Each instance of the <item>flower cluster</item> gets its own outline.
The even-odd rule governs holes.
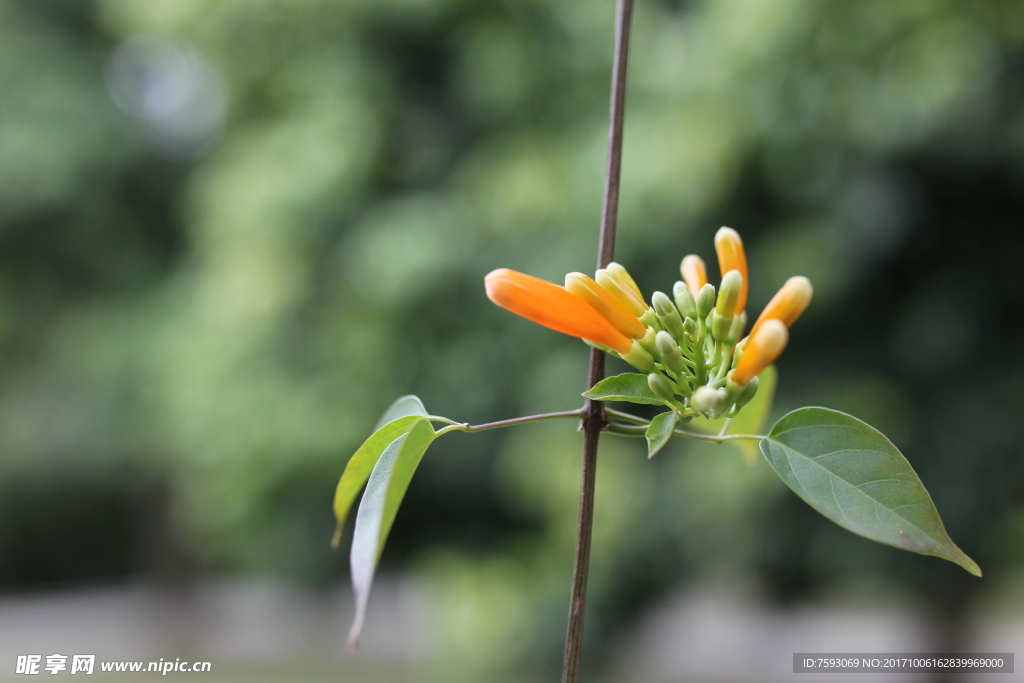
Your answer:
[[[813,290],[807,277],[791,277],[765,308],[745,337],[748,282],[746,255],[738,232],[723,226],[716,235],[715,244],[722,279],[717,289],[708,282],[706,265],[698,255],[685,256],[680,267],[683,280],[675,283],[672,295],[655,291],[649,305],[625,268],[615,262],[598,271],[593,279],[582,273],[568,273],[564,287],[510,269],[498,269],[485,276],[487,296],[498,305],[539,324],[576,337],[623,360],[647,375],[649,389],[682,417],[732,417],[755,395],[758,374],[781,354],[788,341],[788,328],[810,303]]]

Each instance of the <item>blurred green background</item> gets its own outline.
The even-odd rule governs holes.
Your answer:
[[[483,296],[482,277],[493,268],[510,267],[559,282],[568,270],[593,270],[604,172],[613,8],[610,0],[0,0],[0,591],[7,596],[139,580],[183,591],[209,577],[269,577],[322,593],[347,580],[347,554],[330,550],[332,492],[346,460],[395,396],[417,393],[433,413],[479,423],[581,404],[587,347],[498,310]],[[816,295],[781,361],[777,413],[805,404],[848,411],[882,430],[900,447],[928,486],[954,540],[986,570],[979,581],[951,564],[870,543],[833,526],[785,489],[762,461],[749,466],[734,450],[675,443],[649,463],[639,442],[606,437],[602,441],[586,655],[590,673],[603,671],[617,642],[666,597],[715,577],[750,586],[771,605],[835,599],[906,604],[927,615],[940,645],[962,649],[970,614],[1024,608],[1024,348],[1024,4],[1010,0],[866,0],[852,4],[785,0],[638,0],[631,60],[617,257],[647,292],[672,289],[682,256],[695,251],[713,265],[712,234],[723,224],[738,229],[747,243],[755,314],[790,274],[810,276]],[[447,668],[554,678],[560,668],[578,492],[579,436],[568,422],[444,438],[432,447],[415,478],[383,558],[384,573],[412,577],[436,597],[428,625]]]

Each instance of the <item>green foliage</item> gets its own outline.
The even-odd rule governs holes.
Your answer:
[[[666,401],[654,393],[649,386],[647,376],[635,373],[625,373],[606,378],[582,395],[593,400],[608,401],[624,401],[641,404],[660,405],[667,405]]]
[[[395,400],[384,413],[378,421],[374,428],[375,433],[389,423],[404,417],[411,416],[417,416],[428,417],[429,415],[418,396],[412,395],[406,395]]]
[[[979,566],[960,550],[949,537],[929,494],[908,461],[884,435],[854,417],[826,408],[809,407],[792,411],[778,421],[761,444],[761,450],[768,462],[788,486],[815,509],[844,528],[873,540],[922,554],[937,556],[954,562],[976,576],[982,576]]]
[[[357,450],[392,397],[415,391],[441,413],[476,422],[576,405],[586,369],[580,345],[495,310],[481,293],[484,272],[503,265],[551,279],[592,267],[604,172],[612,2],[403,0],[210,2],[2,0],[0,15],[0,473],[23,507],[4,516],[41,521],[47,497],[22,484],[127,470],[126,483],[152,476],[168,490],[167,529],[197,566],[325,583],[345,578],[345,559],[324,547],[334,523],[324,512],[344,456]],[[1024,510],[1020,299],[1022,108],[1015,94],[1024,52],[1024,4],[1004,1],[641,2],[633,25],[617,259],[629,267],[645,294],[677,278],[680,253],[711,254],[711,236],[723,221],[743,230],[749,246],[752,317],[791,273],[806,274],[815,284],[815,303],[793,330],[776,403],[789,407],[821,402],[864,417],[891,437],[925,480],[950,532],[986,568],[986,582],[907,553],[864,554],[862,540],[811,519],[818,514],[778,485],[760,458],[751,468],[716,445],[676,441],[648,463],[639,440],[603,438],[588,632],[598,653],[655,601],[723,568],[786,600],[881,583],[958,624],[983,596],[998,601],[998,577],[1020,573],[1021,559],[992,534]],[[417,497],[405,501],[390,542],[397,570],[423,571],[433,591],[459,598],[438,604],[437,635],[448,661],[558,667],[578,487],[578,435],[562,423],[453,439],[447,457],[424,460]],[[218,139],[198,157],[167,159],[147,145],[143,125],[116,110],[104,85],[105,64],[120,41],[141,33],[190,42],[221,74],[229,90],[228,117]],[[59,556],[41,527],[28,538],[0,533],[0,558],[37,578],[53,567],[87,566],[87,549]],[[101,530],[107,518],[93,505],[81,508],[81,525]],[[135,532],[138,550],[152,546],[149,528]]]
[[[356,613],[349,637],[350,647],[356,647],[365,618],[374,573],[386,540],[413,475],[427,449],[435,437],[435,432],[427,419],[413,417],[414,423],[408,431],[390,442],[381,454],[367,482],[357,515],[350,556],[353,586],[356,599]]]
[[[648,446],[648,458],[654,457],[668,442],[672,436],[677,420],[677,413],[673,410],[658,415],[652,419],[646,430],[645,435]]]
[[[359,491],[367,481],[385,449],[412,430],[418,424],[425,421],[421,416],[413,414],[392,420],[380,427],[366,440],[349,460],[340,479],[335,493],[334,510],[339,534],[351,505]]]

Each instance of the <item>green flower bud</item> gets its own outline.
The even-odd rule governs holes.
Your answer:
[[[746,324],[746,315],[745,311],[737,315],[734,315],[732,322],[725,339],[725,343],[730,345],[735,343],[737,339],[741,336]]]
[[[716,311],[723,316],[731,316],[735,314],[737,305],[743,285],[743,278],[738,270],[731,270],[724,274],[718,295],[716,307]]]
[[[697,388],[690,399],[690,405],[692,409],[700,413],[704,413],[712,409],[717,403],[719,399],[718,392],[714,389],[705,385]]]
[[[697,317],[697,307],[695,299],[686,284],[681,281],[677,281],[673,288],[673,293],[676,305],[681,315],[687,318],[693,319]]]
[[[659,331],[656,336],[656,343],[662,363],[673,372],[677,373],[682,372],[684,366],[682,354],[676,339],[669,333],[664,331]]]
[[[698,319],[705,319],[711,311],[715,303],[715,289],[713,285],[706,283],[699,292],[696,300]]]
[[[741,408],[748,403],[755,395],[757,391],[759,382],[758,377],[753,377],[747,384],[736,399],[736,407]]]
[[[698,325],[694,319],[687,317],[684,322],[684,332],[688,339],[695,341],[699,334],[699,329]]]
[[[655,292],[652,296],[652,303],[659,319],[666,330],[678,339],[683,337],[684,331],[682,320],[675,306],[666,294],[662,292]]]
[[[673,400],[675,393],[673,385],[663,374],[653,372],[648,375],[648,382],[649,386],[654,393],[663,399],[668,400]]]
[[[726,341],[733,321],[734,315],[722,316],[717,310],[712,312],[711,317],[711,333],[715,340],[720,341]]]
[[[716,390],[717,400],[714,406],[712,414],[713,417],[718,417],[726,413],[730,409],[732,402],[726,389],[724,388],[720,388]]]

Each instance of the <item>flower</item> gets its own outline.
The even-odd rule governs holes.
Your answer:
[[[788,341],[788,331],[785,325],[778,320],[772,318],[761,322],[759,327],[751,333],[747,339],[740,359],[735,368],[730,374],[733,381],[740,385],[745,385],[765,368],[776,360],[784,349]]]
[[[587,275],[577,272],[573,272],[566,275],[565,280],[565,289],[584,300],[592,306],[621,333],[631,339],[640,339],[646,334],[647,328],[622,302],[606,289]]]
[[[780,320],[788,329],[810,303],[813,293],[813,288],[808,278],[801,276],[794,276],[789,279],[770,301],[760,315],[751,331],[751,336],[764,321],[771,319]]]
[[[609,264],[608,268],[596,270],[596,281],[605,289],[617,298],[635,317],[639,318],[649,309],[634,281],[619,264]],[[613,265],[618,267],[613,269]]]
[[[509,269],[503,268],[492,271],[485,278],[485,287],[488,298],[497,305],[548,328],[576,337],[598,343],[625,354],[631,350],[633,343],[587,301],[564,288],[545,280]]]
[[[639,288],[625,267],[616,262],[610,262],[606,269],[612,276],[622,283],[628,286],[643,301],[642,293]]]
[[[692,254],[685,257],[682,261],[680,267],[681,274],[688,288],[695,299],[701,290],[708,282],[705,263],[699,256]]]
[[[735,310],[738,313],[744,311],[748,294],[748,274],[747,263],[742,241],[738,233],[733,229],[723,226],[715,235],[715,247],[719,262],[720,272],[723,277],[731,270],[738,270],[743,279],[742,285]]]

